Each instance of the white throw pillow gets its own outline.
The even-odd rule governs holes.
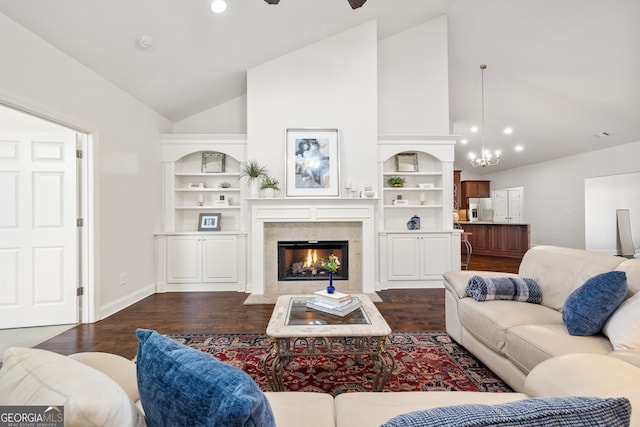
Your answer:
[[[45,350],[16,347],[12,347],[5,351],[3,358],[3,364],[0,370],[0,405],[43,406],[63,406],[65,426],[106,426],[123,427],[127,426],[138,427],[147,426],[144,417],[123,389],[112,379],[97,370],[65,356]]]
[[[608,337],[615,350],[621,350],[640,349],[640,291],[621,304],[612,314],[606,322],[603,328],[604,335]]]

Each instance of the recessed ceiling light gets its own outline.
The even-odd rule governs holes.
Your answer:
[[[213,0],[210,7],[212,12],[217,13],[215,14],[221,13],[225,11],[227,7],[227,5],[226,1],[222,0]]]
[[[463,143],[463,145],[468,143],[468,140],[467,139],[463,139],[459,142],[461,142],[462,145]]]
[[[477,133],[479,130],[477,126],[474,126],[470,128],[470,131],[474,133]]]
[[[519,152],[522,151],[523,151],[524,147],[522,145],[518,145],[514,147],[514,150]]]
[[[137,46],[141,49],[146,49],[152,46],[153,42],[152,36],[144,34],[139,36],[136,42]]]
[[[513,133],[513,129],[510,127],[506,127],[503,132],[506,134],[511,134]]]

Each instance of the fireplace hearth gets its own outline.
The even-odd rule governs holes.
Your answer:
[[[278,241],[278,281],[321,280],[327,280],[329,276],[329,271],[322,265],[322,261],[328,259],[331,254],[337,257],[340,262],[340,267],[337,272],[333,275],[334,280],[349,280],[349,246],[348,241],[323,241],[311,240],[309,241]]]

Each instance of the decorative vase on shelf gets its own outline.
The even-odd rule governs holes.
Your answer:
[[[264,191],[264,198],[274,198],[275,196],[275,190],[272,188],[265,188]]]
[[[259,179],[254,179],[250,181],[249,182],[250,198],[258,198],[260,193],[260,184],[258,180]]]
[[[335,292],[335,288],[333,285],[333,274],[331,271],[329,274],[329,286],[326,288],[327,292],[327,293],[332,294]]]

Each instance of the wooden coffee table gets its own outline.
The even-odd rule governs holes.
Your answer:
[[[266,376],[275,391],[284,391],[283,377],[284,369],[295,356],[328,356],[351,355],[359,364],[372,363],[374,372],[371,388],[375,391],[381,391],[386,383],[394,367],[395,361],[386,351],[385,346],[387,337],[391,332],[391,328],[366,294],[352,294],[362,302],[362,307],[345,317],[341,317],[306,308],[306,302],[313,295],[285,295],[278,298],[266,331],[271,341],[271,350],[263,361]],[[362,357],[368,355],[369,363]]]

